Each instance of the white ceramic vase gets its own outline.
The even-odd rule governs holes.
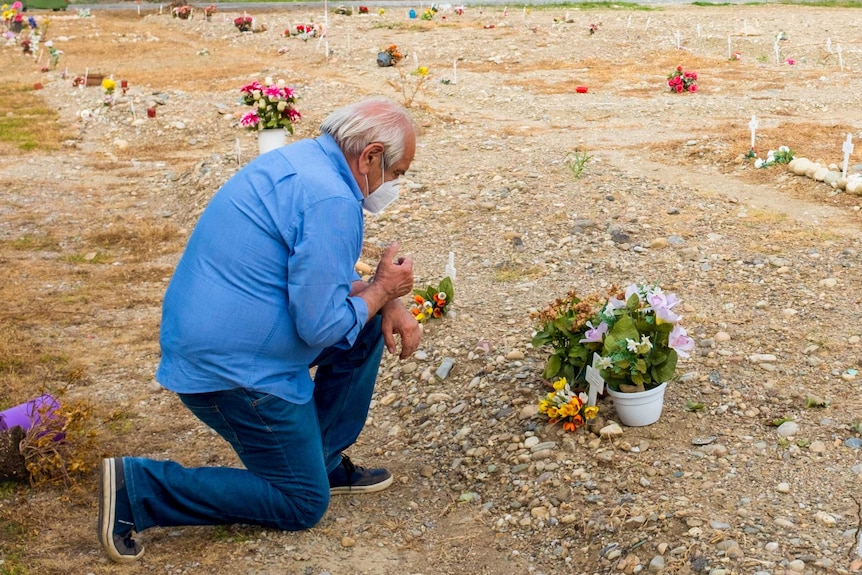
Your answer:
[[[667,381],[654,388],[643,392],[627,393],[620,392],[608,388],[607,392],[613,399],[615,410],[621,423],[627,426],[645,426],[656,422],[661,417]]]
[[[285,145],[285,130],[282,128],[277,128],[275,129],[266,129],[258,131],[259,154],[263,154],[281,147]]]

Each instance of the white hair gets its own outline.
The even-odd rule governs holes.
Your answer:
[[[387,165],[392,165],[401,160],[404,155],[408,134],[415,133],[415,125],[405,109],[388,99],[376,97],[363,100],[343,107],[331,113],[323,122],[320,127],[321,132],[332,136],[347,157],[358,157],[366,146],[376,141],[384,146],[384,160]]]

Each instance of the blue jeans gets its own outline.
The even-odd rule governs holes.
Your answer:
[[[172,461],[159,461],[141,458],[124,458],[124,474],[137,532],[155,526],[250,524],[284,530],[300,530],[314,526],[326,512],[330,498],[328,474],[341,463],[341,452],[354,443],[364,426],[383,350],[380,316],[375,316],[363,329],[351,349],[327,348],[316,359],[314,399],[301,406],[274,396],[244,389],[195,394],[180,394],[180,399],[196,416],[229,442],[246,468],[208,467],[186,468]]]

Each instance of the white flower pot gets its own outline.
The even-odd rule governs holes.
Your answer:
[[[607,392],[613,399],[615,409],[621,423],[627,426],[645,426],[656,422],[660,418],[663,407],[665,390],[667,386],[667,381],[655,388],[644,392],[624,393],[607,388]]]
[[[281,147],[285,145],[285,131],[282,127],[275,129],[266,129],[258,131],[259,154],[263,154]]]

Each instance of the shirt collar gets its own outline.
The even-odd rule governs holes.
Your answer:
[[[333,137],[328,134],[321,134],[316,140],[324,152],[333,162],[342,178],[350,187],[358,201],[362,201],[364,197],[358,185],[348,164],[343,152]]]

